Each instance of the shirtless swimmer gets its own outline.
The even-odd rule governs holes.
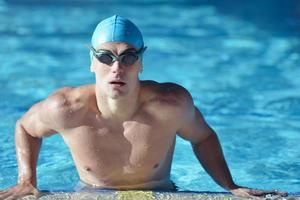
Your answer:
[[[190,142],[196,156],[204,168],[218,184],[235,195],[242,196],[263,196],[270,193],[284,195],[284,192],[256,190],[236,185],[233,181],[225,160],[216,134],[205,121],[199,110],[195,107],[191,96],[187,90],[177,84],[169,83],[159,83],[152,81],[140,81],[138,75],[142,70],[142,56],[145,48],[142,35],[138,28],[130,21],[120,16],[113,16],[100,22],[93,33],[91,45],[91,71],[95,73],[96,83],[91,85],[85,85],[75,88],[67,87],[59,90],[44,100],[32,106],[28,112],[16,122],[15,139],[19,173],[17,185],[0,192],[0,199],[13,199],[32,194],[38,196],[36,173],[36,164],[42,139],[57,133],[61,135],[70,150],[81,181],[90,187],[116,189],[175,189],[170,179],[170,172],[176,134]]]

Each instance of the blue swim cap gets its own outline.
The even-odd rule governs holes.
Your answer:
[[[137,50],[138,50],[144,47],[144,44],[142,35],[140,31],[135,24],[134,24],[129,20],[120,16],[116,15],[113,16],[106,19],[105,19],[98,24],[93,34],[91,41],[92,45],[95,49],[100,45],[106,42],[125,42],[129,44],[135,48]]]

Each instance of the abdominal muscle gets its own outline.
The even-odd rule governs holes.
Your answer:
[[[171,163],[174,147],[174,143],[168,150],[159,156],[150,155],[146,156],[138,162],[130,162],[131,159],[122,159],[122,155],[117,159],[111,159],[116,156],[103,156],[97,157],[90,154],[82,160],[78,160],[74,159],[81,181],[87,185],[93,188],[112,189],[157,189],[155,188],[164,189],[172,189],[173,185],[170,179],[170,173]],[[95,159],[86,158],[90,156]],[[99,165],[100,162],[103,165]]]
[[[143,163],[142,165],[138,165],[134,166],[130,165],[120,166],[123,164],[108,166],[110,165],[103,166],[99,168],[98,167],[94,168],[90,165],[91,167],[84,165],[76,164],[79,174],[81,181],[87,185],[94,188],[123,189],[153,189],[157,188],[164,189],[169,189],[172,187],[172,183],[170,179],[170,170],[171,160],[166,160],[163,162],[155,165],[148,163]]]

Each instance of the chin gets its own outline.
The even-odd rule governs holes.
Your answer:
[[[113,99],[117,99],[127,95],[129,93],[127,92],[115,90],[114,91],[110,91],[108,95],[109,97]]]

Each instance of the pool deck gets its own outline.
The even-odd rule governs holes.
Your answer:
[[[117,192],[113,191],[104,191],[100,192],[52,192],[54,193],[48,192],[44,192],[39,199],[42,200],[195,200],[199,199],[204,200],[231,200],[248,199],[252,198],[243,198],[234,196],[227,193],[222,193],[184,192],[163,192],[141,191],[121,191]],[[281,199],[290,200],[300,200],[300,194],[294,194],[286,197],[272,196],[268,196],[262,199],[277,200]],[[27,197],[23,198],[23,200],[28,200],[35,199],[32,195]]]

